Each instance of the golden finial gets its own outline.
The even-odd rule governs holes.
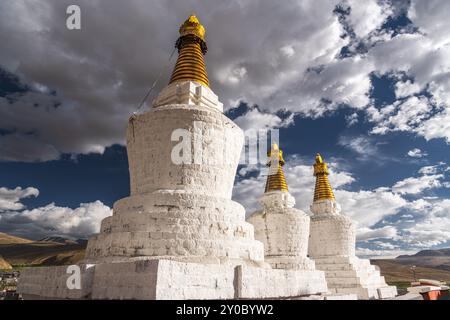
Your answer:
[[[323,161],[321,156],[318,152],[316,155],[316,163],[323,163]]]
[[[278,191],[283,191],[288,192],[288,189],[284,174],[282,167],[285,163],[282,150],[280,150],[277,144],[273,143],[271,150],[267,154],[269,159],[267,164],[269,167],[269,172],[265,188],[265,192]]]
[[[325,200],[334,200],[335,198],[330,184],[328,180],[329,171],[327,165],[323,160],[320,154],[318,152],[315,159],[314,170],[314,176],[316,176],[316,181],[314,195],[314,201]]]
[[[179,32],[181,36],[185,36],[190,34],[194,35],[198,37],[204,41],[205,39],[205,29],[203,25],[201,25],[198,19],[195,14],[192,14],[181,26],[179,30]]]
[[[200,23],[195,14],[192,14],[181,26],[179,30],[180,34],[175,46],[178,48],[179,55],[169,83],[184,81],[195,81],[209,87],[209,82],[203,55],[207,53],[207,46],[205,40],[205,28]]]

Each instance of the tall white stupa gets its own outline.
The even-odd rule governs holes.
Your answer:
[[[244,139],[243,131],[222,113],[222,104],[210,88],[204,60],[206,51],[205,30],[193,14],[182,24],[176,45],[179,55],[169,84],[156,98],[150,111],[130,118],[127,130],[127,143],[131,188],[131,195],[114,203],[112,216],[102,220],[100,233],[89,239],[84,263],[70,268],[66,266],[23,270],[17,290],[26,298],[116,299],[222,299],[245,298],[287,298],[319,293],[323,288],[308,286],[303,272],[293,269],[274,269],[264,262],[264,248],[262,243],[254,239],[254,227],[245,221],[245,209],[238,203],[231,200],[232,189]],[[81,280],[77,283],[75,278],[77,267],[81,272]]]
[[[341,294],[356,294],[359,299],[382,299],[395,297],[397,293],[396,287],[387,285],[377,266],[371,265],[370,261],[356,257],[355,252],[356,237],[355,224],[350,218],[341,213],[341,207],[336,201],[328,177],[329,173],[327,165],[318,153],[314,166],[314,173],[316,180],[313,203],[310,209],[312,213],[310,226],[309,257],[315,261],[317,269],[325,271],[328,287],[332,293]]]

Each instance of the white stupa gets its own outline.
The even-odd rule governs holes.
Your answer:
[[[131,187],[131,195],[114,203],[112,216],[102,220],[100,233],[89,239],[84,263],[74,267],[31,268],[22,273],[18,290],[26,298],[119,299],[222,299],[245,298],[287,298],[319,293],[323,288],[306,286],[305,273],[294,269],[272,269],[264,260],[264,244],[254,239],[254,227],[245,221],[245,210],[240,204],[231,200],[234,179],[244,139],[243,131],[222,113],[222,105],[210,87],[203,58],[206,51],[205,30],[194,15],[180,27],[180,37],[176,44],[179,56],[169,84],[156,98],[150,111],[130,118],[127,130],[127,142]],[[71,276],[77,267],[82,271],[79,286]]]
[[[294,208],[295,200],[293,196],[289,193],[282,166],[285,164],[282,153],[277,144],[273,144],[272,148],[268,153],[269,160],[268,161],[269,171],[265,188],[265,192],[259,201],[262,205],[262,209],[255,212],[246,220],[253,224],[255,229],[255,238],[264,244],[265,254],[265,261],[271,264],[272,268],[289,269],[295,269],[315,271],[315,265],[313,261],[307,257],[310,222],[309,216],[299,209]],[[311,273],[311,277],[316,274],[323,275],[322,270],[317,273]],[[321,280],[325,281],[324,276]]]
[[[369,260],[359,259],[355,254],[355,245],[356,241],[355,224],[350,218],[342,214],[340,206],[336,201],[328,179],[328,170],[327,165],[318,153],[314,167],[314,173],[316,180],[314,199],[311,209],[312,214],[311,219],[309,249],[309,257],[315,261],[317,269],[325,271],[328,287],[332,293],[341,294],[357,294],[359,299],[379,299],[396,297],[397,292],[396,287],[387,285],[377,266],[371,265]]]

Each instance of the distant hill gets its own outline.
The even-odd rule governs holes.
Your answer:
[[[85,246],[87,246],[88,239],[79,239],[75,240],[69,239],[62,237],[45,237],[41,239],[40,238],[39,242],[50,242],[62,244],[79,244]]]
[[[76,244],[77,242],[73,240],[67,239],[68,238],[53,236],[55,237],[45,237],[39,240],[39,242],[50,242],[64,244]]]
[[[22,265],[32,265],[36,266],[53,265],[63,265],[76,263],[84,259],[84,252],[87,244],[87,240],[70,240],[60,237],[47,237],[37,241],[27,240],[2,233],[0,236],[0,255],[13,266]]]
[[[1,233],[0,231],[0,244],[15,244],[26,243],[30,243],[34,241],[30,240],[14,236],[5,233]]]
[[[382,274],[386,277],[387,281],[393,282],[400,281],[410,282],[414,280],[413,272],[410,267],[415,266],[416,279],[425,278],[445,281],[450,283],[450,248],[444,248],[446,249],[427,250],[423,250],[413,255],[401,255],[394,259],[381,260],[372,260],[372,263],[379,266]]]
[[[12,266],[5,260],[4,259],[1,255],[0,257],[0,270],[8,270],[12,269]]]
[[[445,248],[445,249],[425,250],[420,251],[417,253],[413,255],[401,255],[396,258],[397,259],[401,259],[419,257],[450,257],[450,248]]]
[[[371,260],[371,263],[376,265],[380,267],[381,273],[385,277],[387,282],[410,282],[414,280],[414,276],[410,266],[413,264],[407,264],[400,262],[396,259],[380,259],[376,260]],[[433,267],[422,267],[415,263],[416,266],[415,271],[416,275],[416,279],[424,278],[428,279],[432,279],[444,281],[450,284],[450,271]]]
[[[417,253],[413,255],[402,255],[396,258],[395,261],[401,264],[410,266],[414,265],[417,267],[434,268],[450,272],[450,248],[446,248],[444,249],[428,250],[424,250]]]

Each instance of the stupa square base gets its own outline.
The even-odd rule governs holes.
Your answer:
[[[356,294],[359,299],[385,299],[394,298],[397,294],[397,290],[395,286],[390,286],[386,284],[384,276],[381,276],[380,271],[375,265],[371,265],[369,260],[364,259],[360,259],[355,256],[331,256],[327,257],[315,257],[316,267],[325,272],[329,289],[332,294]]]
[[[34,268],[24,270],[19,281],[18,292],[22,294],[25,299],[122,299],[163,300],[206,299],[247,299],[270,298],[288,298],[315,295],[327,292],[325,277],[323,271],[274,269],[243,265],[223,264],[204,264],[157,259],[143,259],[134,261],[103,263],[92,265],[79,265],[81,272],[81,289],[69,289],[67,285],[67,279],[72,275],[67,272],[67,266]]]

